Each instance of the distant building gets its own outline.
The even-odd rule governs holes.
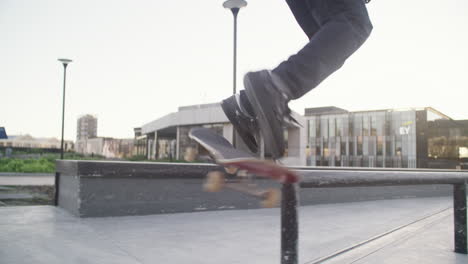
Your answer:
[[[8,139],[8,137],[6,133],[6,131],[4,127],[0,127],[0,139]]]
[[[131,157],[133,154],[134,139],[118,139],[107,137],[97,137],[97,119],[95,116],[87,114],[80,117],[77,121],[77,131],[76,152],[91,156],[96,155],[103,156],[107,158],[124,158]]]
[[[96,117],[92,115],[87,114],[82,116],[77,120],[77,134],[76,139],[77,141],[82,140],[84,140],[97,137],[97,119]]]
[[[96,137],[87,140],[85,144],[83,144],[82,154],[93,156],[93,155],[97,155],[112,159],[116,159],[127,158],[133,156],[133,146],[134,142],[133,139],[118,139],[106,137]]]
[[[76,143],[76,151],[79,153],[86,153],[86,147],[88,139],[95,138],[97,137],[97,119],[94,115],[87,114],[78,118],[77,122]]]
[[[54,138],[35,138],[29,135],[21,135],[17,136],[11,136],[7,139],[0,139],[0,148],[6,148],[31,149],[57,150],[60,150],[61,146],[61,140]],[[65,140],[64,143],[64,151],[74,151],[74,145],[73,141],[69,141]]]

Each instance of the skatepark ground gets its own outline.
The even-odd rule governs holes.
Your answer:
[[[280,212],[279,208],[271,209],[239,210],[97,218],[78,218],[59,208],[51,206],[18,206],[14,207],[0,207],[0,262],[17,264],[30,263],[58,264],[67,263],[121,263],[132,264],[167,263],[192,263],[196,264],[225,263],[280,263]],[[452,197],[437,197],[370,201],[304,206],[299,209],[299,263],[381,263],[468,263],[468,255],[454,253]]]

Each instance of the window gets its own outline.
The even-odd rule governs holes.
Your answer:
[[[368,116],[363,116],[362,121],[362,133],[364,136],[368,136],[370,135],[369,131],[370,133],[370,123],[369,121],[370,117]]]
[[[393,141],[390,137],[390,139],[386,140],[386,148],[385,146],[386,150],[385,151],[387,156],[391,156],[393,155],[392,150]]]
[[[329,128],[329,137],[335,137],[336,135],[336,118],[332,117],[331,116],[328,120]]]
[[[308,121],[308,138],[315,137],[315,123],[313,119],[309,120]]]
[[[330,156],[329,144],[327,143],[329,143],[327,139],[324,139],[323,142],[323,155],[326,159],[327,158]]]
[[[356,136],[362,136],[363,132],[362,130],[363,120],[361,115],[356,115],[354,116],[353,131],[353,135]]]
[[[356,155],[355,150],[355,142],[354,140],[350,140],[349,143],[349,154],[347,155],[352,156]]]
[[[328,118],[326,116],[322,116],[320,119],[321,128],[320,133],[321,137],[326,138],[328,138],[329,134],[329,125]]]
[[[347,155],[346,154],[346,144],[347,146],[346,141],[345,143],[342,139],[340,149],[341,153],[339,153],[343,156]]]
[[[383,136],[378,136],[377,139],[377,155],[379,156],[383,155]]]
[[[373,136],[377,136],[377,127],[378,123],[377,116],[370,116],[370,135]]]
[[[344,129],[344,117],[338,117],[334,120],[336,121],[336,126],[335,124],[336,130],[336,136],[345,136]]]
[[[358,136],[357,139],[357,153],[355,153],[359,156],[363,155],[363,138],[362,136]]]

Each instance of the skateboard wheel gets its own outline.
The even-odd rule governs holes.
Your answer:
[[[195,160],[196,156],[196,152],[195,148],[191,147],[187,147],[185,152],[184,159],[185,160],[189,162],[193,162]]]
[[[261,201],[261,206],[264,208],[270,208],[277,207],[279,204],[281,198],[281,194],[279,190],[277,189],[270,189],[266,191],[265,191],[262,196],[265,198]]]
[[[247,178],[249,175],[248,171],[246,170],[238,170],[237,175],[238,176],[243,178]]]
[[[221,190],[223,188],[225,180],[224,179],[224,175],[222,172],[216,171],[212,171],[207,174],[207,180],[204,185],[204,190],[208,192],[217,192]]]
[[[231,166],[227,166],[229,167],[225,167],[225,171],[229,174],[236,174],[238,170],[238,168]]]

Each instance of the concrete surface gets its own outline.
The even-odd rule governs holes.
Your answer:
[[[280,263],[280,209],[241,210],[98,218],[78,218],[58,208],[49,206],[0,208],[0,258],[2,263],[22,264],[27,263],[48,264],[61,263],[125,263],[129,264],[164,263],[193,263],[197,264],[224,263]],[[468,256],[453,253],[453,236],[452,199],[441,198],[406,199],[306,206],[300,208],[300,235],[299,247],[300,263],[313,263],[322,258],[351,247],[392,230],[393,232],[328,260],[334,263],[349,263],[355,261],[359,263],[468,263]]]
[[[54,174],[46,173],[0,173],[0,185],[8,185],[12,186],[25,185],[54,185],[55,181]]]
[[[35,197],[30,194],[22,193],[0,193],[0,200],[4,200],[21,199],[31,199]]]

